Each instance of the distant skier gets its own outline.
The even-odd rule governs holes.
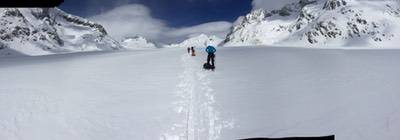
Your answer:
[[[194,47],[191,47],[192,56],[196,56]]]
[[[207,59],[207,63],[206,64],[205,63],[203,67],[206,69],[210,69],[214,70],[215,68],[215,54],[216,50],[215,47],[211,46],[209,46],[206,48],[206,52],[208,53]]]
[[[191,48],[189,46],[187,49],[188,54],[191,54]]]

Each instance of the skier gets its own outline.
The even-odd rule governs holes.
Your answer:
[[[188,54],[190,54],[191,50],[191,48],[189,46],[187,49]]]
[[[215,47],[214,47],[210,45],[206,48],[206,52],[208,53],[207,59],[207,63],[205,65],[204,63],[204,68],[206,69],[210,69],[214,70],[215,68],[215,54],[216,50]]]
[[[191,47],[192,56],[196,56],[194,47]]]

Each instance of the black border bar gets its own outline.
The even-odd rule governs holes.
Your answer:
[[[335,138],[335,136],[333,135],[329,136],[317,137],[299,137],[283,138],[256,138],[240,139],[243,140],[334,140]]]
[[[64,0],[1,0],[0,3],[0,8],[45,8],[58,7],[62,2],[63,4]]]

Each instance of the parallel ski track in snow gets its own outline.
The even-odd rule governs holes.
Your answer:
[[[219,113],[215,108],[215,97],[214,99],[215,92],[211,86],[211,82],[208,76],[213,73],[201,69],[201,65],[195,61],[195,58],[186,54],[181,57],[184,69],[184,70],[180,77],[181,81],[177,86],[177,97],[181,99],[175,105],[176,112],[184,116],[184,120],[178,124],[176,124],[172,127],[171,132],[165,135],[160,139],[165,140],[214,140],[218,139],[221,133],[222,129],[226,126],[224,121],[220,119]]]

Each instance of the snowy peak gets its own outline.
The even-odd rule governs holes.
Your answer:
[[[396,36],[400,36],[399,30],[388,31],[391,28],[395,29],[400,27],[399,18],[392,16],[388,16],[385,11],[385,1],[375,2],[368,2],[350,3],[344,0],[329,0],[324,4],[324,9],[329,10],[326,12],[322,12],[313,17],[320,17],[309,22],[308,27],[301,28],[298,35],[302,37],[312,44],[326,43],[332,40],[339,41],[341,40],[351,44],[358,42],[364,42],[363,45],[369,46],[375,44],[380,44],[391,41]],[[381,9],[376,9],[376,7],[369,7],[368,4],[373,4],[383,8]]]
[[[141,36],[136,36],[134,37],[129,37],[125,38],[122,42],[121,40],[121,45],[125,47],[125,48],[132,49],[153,49],[158,47],[155,44],[155,43],[149,41],[145,38]]]
[[[207,45],[211,45],[218,46],[224,40],[216,36],[208,36],[204,34],[201,34],[201,35],[190,38],[186,40],[181,43],[177,44],[172,44],[165,47],[206,47]]]
[[[346,6],[347,4],[346,0],[328,0],[324,5],[323,9],[332,10],[339,8],[343,6]]]
[[[279,9],[272,10],[260,9],[254,10],[250,13],[238,19],[231,32],[229,33],[224,41],[224,45],[229,46],[255,45],[265,44],[264,40],[266,40],[266,33],[272,31],[281,32],[282,28],[286,28],[285,25],[288,25],[287,21],[294,20],[296,19],[301,11],[302,6],[313,3],[316,1],[306,0],[302,0],[298,3],[293,3],[285,5],[283,8]],[[268,34],[274,39],[267,39],[272,43],[276,42],[280,35]],[[276,26],[270,26],[267,24],[280,24]]]
[[[245,20],[242,22],[245,22],[249,24],[263,21],[263,19],[264,21],[266,17],[270,17],[272,14],[270,12],[263,9],[257,9],[259,10],[255,10],[249,14],[245,16]]]
[[[398,1],[391,1],[387,0],[377,1],[349,0],[300,0],[297,2],[289,4],[280,9],[271,11],[263,9],[258,9],[253,11],[247,15],[238,19],[237,23],[224,41],[224,46],[270,45],[279,45],[314,46],[353,46],[394,46],[396,40],[400,39],[400,10]]]
[[[0,48],[0,55],[42,55],[58,53],[63,53],[84,51],[105,50],[110,50],[121,49],[121,46],[115,41],[108,36],[106,31],[101,25],[73,15],[68,14],[57,8],[0,8],[0,32],[0,41],[3,47]]]

